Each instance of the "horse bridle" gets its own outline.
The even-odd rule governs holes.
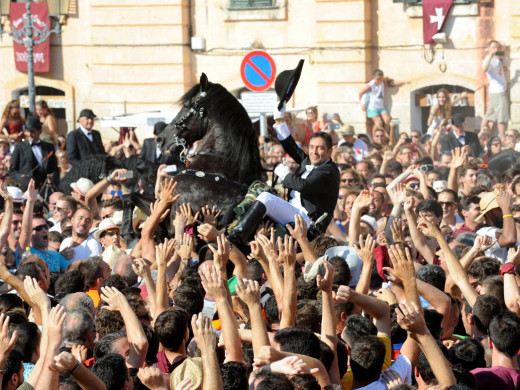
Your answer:
[[[188,128],[188,124],[193,116],[197,116],[200,120],[200,125],[198,129],[202,131],[204,124],[204,119],[206,115],[206,110],[202,103],[207,95],[206,91],[201,91],[186,114],[173,124],[177,131],[174,136],[173,141],[173,145],[176,147],[182,147],[182,150],[179,155],[179,158],[181,162],[185,163],[189,157],[185,139],[181,137],[181,134],[185,132]]]

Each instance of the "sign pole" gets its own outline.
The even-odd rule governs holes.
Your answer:
[[[34,71],[34,65],[33,42],[33,24],[31,10],[30,11],[31,5],[29,1],[26,5],[26,14],[24,18],[24,22],[27,29],[26,36],[23,40],[27,51],[27,60],[28,82],[29,105],[29,109],[32,114],[35,114],[35,94]]]
[[[265,113],[260,113],[259,117],[260,131],[260,135],[262,136],[266,136],[268,135],[267,128],[267,118]]]

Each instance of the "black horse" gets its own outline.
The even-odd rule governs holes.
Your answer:
[[[242,200],[249,186],[253,181],[261,179],[262,171],[258,147],[258,136],[246,111],[236,98],[221,85],[209,82],[205,74],[202,74],[199,84],[190,89],[181,99],[182,108],[174,120],[160,134],[157,141],[164,153],[173,154],[180,153],[181,159],[187,159],[187,168],[179,171],[174,178],[177,183],[176,193],[181,197],[174,205],[170,216],[174,219],[176,207],[183,203],[190,203],[193,211],[197,211],[206,205],[216,205],[224,214],[229,216],[233,206]],[[195,154],[187,155],[187,147],[200,140]],[[221,225],[230,221],[225,217]]]

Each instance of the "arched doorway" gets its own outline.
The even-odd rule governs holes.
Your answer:
[[[411,129],[421,130],[425,134],[428,128],[427,122],[431,106],[437,103],[436,93],[439,89],[443,88],[447,89],[450,95],[450,101],[455,101],[463,92],[467,92],[467,97],[458,101],[452,108],[452,113],[460,113],[468,117],[467,122],[469,129],[478,128],[479,123],[475,123],[475,91],[460,85],[442,84],[435,84],[426,86],[416,90],[411,93]]]
[[[36,86],[36,101],[45,100],[50,108],[51,108],[56,118],[58,135],[66,136],[67,132],[66,111],[66,106],[67,104],[65,91],[56,88],[45,86]],[[11,91],[12,99],[19,99],[22,110],[25,117],[29,116],[29,103],[28,88],[24,87]]]

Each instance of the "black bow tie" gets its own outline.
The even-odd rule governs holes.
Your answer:
[[[31,142],[31,147],[36,146],[41,146],[41,141],[37,141],[39,142]]]

